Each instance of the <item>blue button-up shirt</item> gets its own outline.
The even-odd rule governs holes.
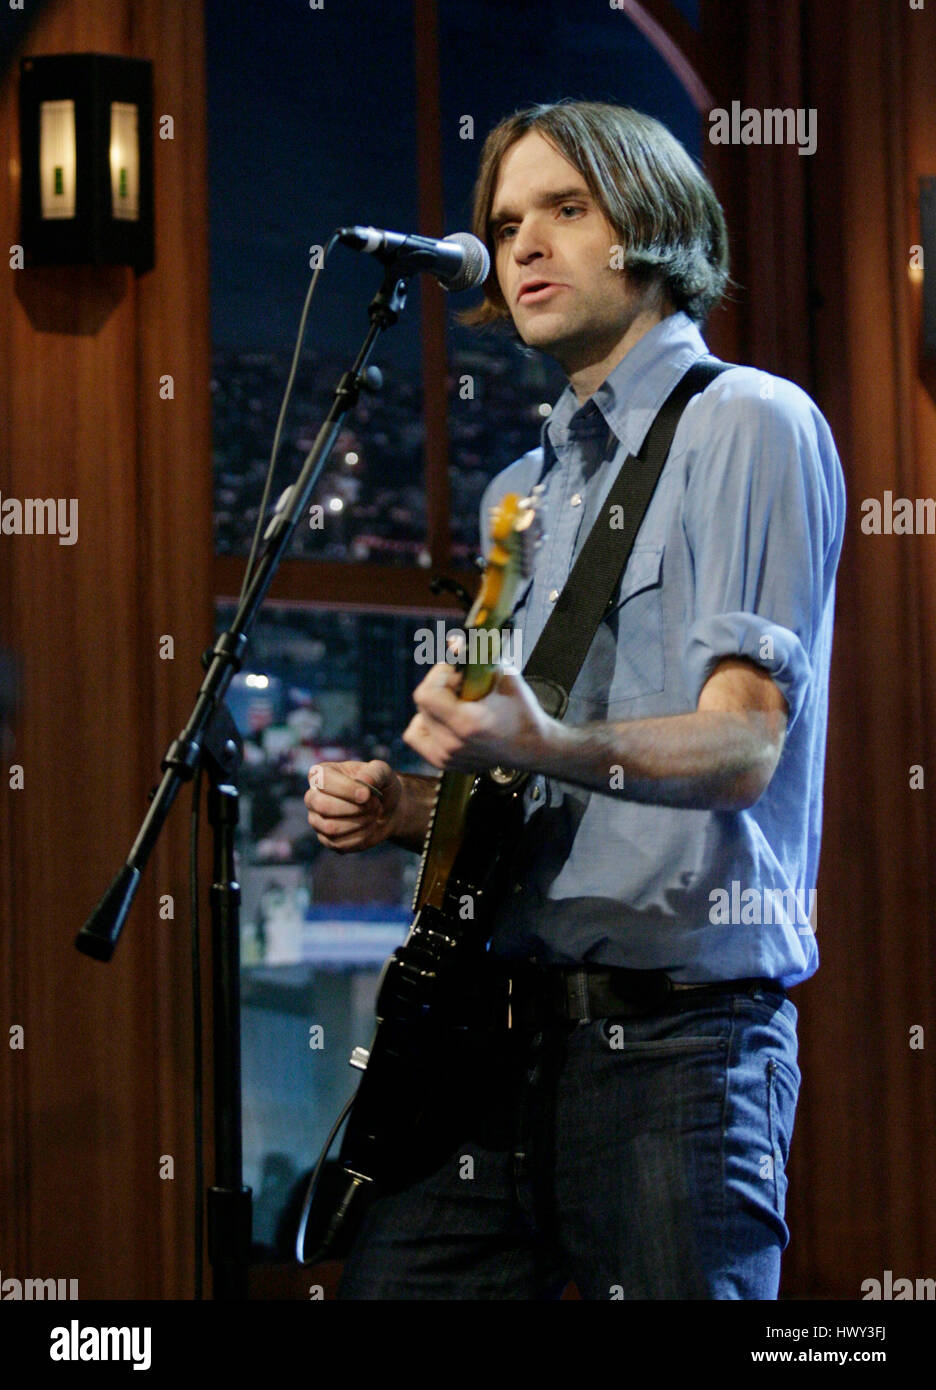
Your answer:
[[[790,706],[785,744],[772,780],[756,804],[742,811],[684,809],[629,801],[613,790],[613,768],[607,794],[535,775],[525,790],[526,821],[510,886],[497,915],[491,949],[498,955],[533,956],[550,963],[662,968],[686,983],[762,975],[792,986],[817,970],[815,885],[818,867],[835,574],[843,537],[845,494],[841,467],[828,425],[811,399],[794,384],[751,367],[727,370],[687,405],[619,587],[572,690],[565,722],[618,721],[690,713],[718,660],[746,656],[768,671]],[[482,519],[506,492],[524,494],[541,481],[544,542],[513,616],[527,660],[624,459],[639,449],[650,423],[677,380],[707,346],[690,318],[676,312],[642,336],[583,407],[568,386],[543,427],[541,447],[521,457],[491,481],[482,503]]]

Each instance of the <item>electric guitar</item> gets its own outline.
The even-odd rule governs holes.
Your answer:
[[[369,1052],[356,1048],[350,1062],[364,1073],[353,1101],[339,1159],[340,1173],[328,1184],[318,1184],[319,1168],[313,1176],[299,1233],[297,1254],[306,1263],[328,1257],[339,1238],[352,1235],[369,1200],[392,1170],[402,1139],[410,1132],[441,1081],[445,1062],[443,1032],[447,1016],[445,1003],[483,957],[495,905],[509,866],[508,851],[516,843],[523,820],[522,795],[524,775],[498,769],[482,775],[449,770],[439,778],[414,896],[415,916],[405,941],[385,963],[378,988],[376,1011],[378,1026]],[[478,700],[489,692],[497,676],[500,639],[514,605],[518,588],[530,570],[539,534],[536,497],[521,499],[509,493],[492,512],[489,553],[479,592],[466,620],[459,665],[464,660],[459,699]],[[304,1258],[306,1219],[315,1256]]]

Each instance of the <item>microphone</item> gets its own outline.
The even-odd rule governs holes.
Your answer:
[[[375,256],[384,263],[396,261],[408,269],[431,271],[447,291],[456,292],[476,287],[486,279],[490,268],[490,258],[486,247],[477,237],[463,232],[455,233],[441,240],[410,234],[404,234],[366,226],[339,228],[337,235],[342,244]]]

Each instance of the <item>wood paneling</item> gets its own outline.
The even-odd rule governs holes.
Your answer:
[[[917,177],[935,172],[936,15],[879,0],[844,6],[815,0],[786,0],[771,6],[703,0],[703,32],[733,73],[738,98],[751,107],[816,107],[819,145],[813,157],[763,145],[714,151],[710,165],[739,249],[743,295],[735,317],[735,357],[795,379],[813,395],[833,427],[846,476],[849,514],[838,584],[819,896],[820,972],[793,995],[799,1009],[803,1082],[791,1163],[788,1217],[793,1237],[785,1259],[783,1290],[790,1297],[857,1298],[866,1278],[932,1276],[936,1251],[933,1051],[910,1049],[910,1026],[921,1023],[933,1037],[933,900],[936,847],[926,790],[910,790],[910,764],[922,764],[929,778],[935,768],[932,723],[936,565],[931,536],[868,536],[861,532],[861,501],[890,489],[899,497],[936,494],[936,414],[918,373],[919,288],[908,280],[909,247],[918,241]]]
[[[926,790],[910,790],[910,764],[934,769],[934,737],[927,711],[932,704],[934,556],[932,536],[868,536],[861,532],[861,501],[889,489],[901,496],[933,495],[936,417],[919,379],[908,256],[918,235],[910,191],[918,175],[936,170],[936,135],[932,119],[936,15],[878,2],[832,15],[826,7],[807,7],[809,63],[820,109],[820,148],[814,173],[815,247],[822,307],[816,314],[816,391],[841,442],[849,493],[849,520],[840,576],[820,908],[823,968],[804,1000],[803,1057],[810,1084],[808,1142],[795,1158],[802,1245],[790,1265],[798,1283],[842,1297],[856,1297],[864,1278],[930,1276],[936,1252],[933,1050],[911,1051],[909,1029],[921,1023],[933,1037],[933,941],[934,837]]]
[[[157,264],[140,282],[130,270],[6,270],[0,280],[0,333],[7,358],[0,379],[3,496],[77,498],[78,542],[64,547],[51,536],[1,537],[2,638],[23,664],[23,702],[14,757],[26,768],[23,791],[4,791],[1,807],[6,883],[0,906],[5,1019],[26,1026],[25,1051],[4,1048],[3,1253],[4,1275],[77,1277],[81,1298],[182,1296],[191,1292],[191,1149],[185,796],[180,799],[159,852],[153,857],[113,961],[105,967],[75,952],[72,938],[126,856],[166,745],[183,721],[200,678],[198,655],[211,636],[211,496],[204,64],[201,5],[159,0],[64,0],[48,5],[28,38],[30,52],[100,51],[149,58],[154,62],[155,110],[175,118],[175,141],[156,141]],[[17,73],[6,72],[0,97],[0,155],[7,194],[0,203],[3,248],[17,242]],[[159,635],[175,638],[174,661],[159,660]],[[175,1179],[159,1179],[159,1155],[175,1157]],[[173,374],[175,399],[159,399],[158,377]],[[176,921],[159,920],[162,894],[175,899]]]

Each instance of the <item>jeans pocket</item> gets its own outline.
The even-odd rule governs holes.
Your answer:
[[[728,1042],[726,1037],[715,1033],[681,1035],[677,1033],[655,1037],[640,1036],[634,1029],[635,1017],[630,1015],[618,1015],[605,1018],[599,1021],[600,1037],[611,1052],[621,1052],[636,1056],[663,1056],[671,1054],[702,1052],[710,1051],[720,1053],[727,1052]],[[636,1023],[644,1022],[638,1016]]]

